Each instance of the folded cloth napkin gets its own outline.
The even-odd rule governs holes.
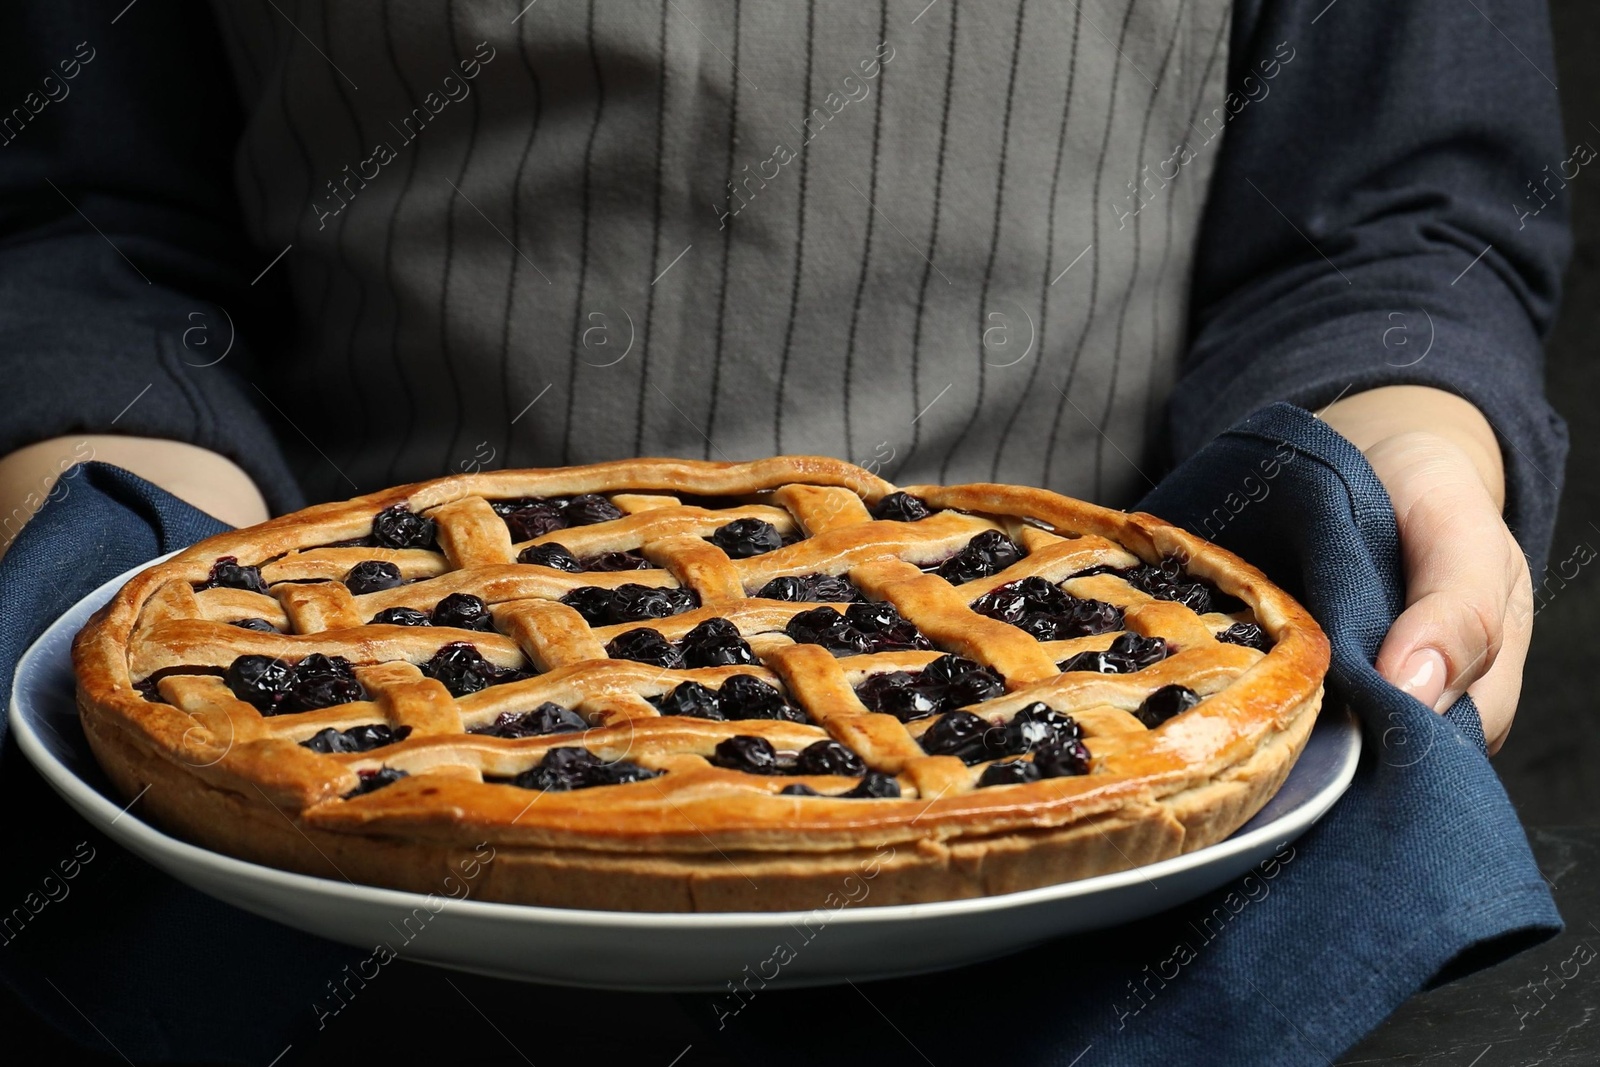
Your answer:
[[[1362,719],[1366,749],[1353,787],[1318,825],[1237,883],[1149,920],[1048,944],[992,962],[924,977],[811,990],[762,992],[730,1019],[716,996],[652,997],[543,989],[526,994],[541,1019],[528,1028],[547,1033],[550,1019],[637,1019],[641,1009],[678,1022],[697,1059],[718,1055],[769,1063],[889,1063],[1126,1064],[1327,1064],[1417,990],[1498,961],[1557,933],[1561,922],[1511,805],[1484,755],[1481,725],[1468,697],[1440,717],[1380,679],[1370,662],[1403,602],[1396,529],[1387,495],[1358,451],[1306,411],[1276,404],[1227,432],[1175,471],[1140,506],[1232,548],[1303,599],[1333,641],[1328,705],[1349,704]],[[7,812],[28,814],[20,857],[0,870],[0,904],[23,899],[42,872],[84,838],[109,858],[84,868],[102,872],[95,897],[0,950],[0,975],[38,1011],[88,1045],[114,1044],[135,1061],[169,1058],[265,1063],[310,1022],[308,1007],[351,952],[232,909],[165,878],[91,833],[19,760],[7,741],[0,784]],[[9,680],[18,655],[49,621],[102,581],[138,562],[216,531],[218,524],[126,472],[93,463],[70,473],[71,490],[42,509],[0,565],[0,680]],[[628,1027],[602,1038],[585,1025],[582,1040],[620,1052]],[[656,1031],[640,1037],[653,1058],[666,1042]]]

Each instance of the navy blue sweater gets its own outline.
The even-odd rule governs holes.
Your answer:
[[[1568,243],[1563,185],[1588,156],[1562,141],[1547,18],[1543,0],[1334,0],[1240,0],[1233,20],[1230,80],[1240,91],[1212,184],[1196,260],[1189,353],[1167,409],[1170,459],[1182,458],[1231,423],[1275,399],[1318,408],[1349,392],[1386,384],[1427,384],[1463,395],[1484,412],[1501,437],[1508,474],[1508,518],[1537,567],[1549,544],[1566,446],[1564,428],[1542,395],[1541,339],[1553,319]],[[250,472],[279,510],[303,500],[275,435],[292,433],[265,403],[285,316],[276,276],[250,284],[273,250],[253,249],[240,232],[229,163],[241,119],[209,10],[197,3],[151,5],[113,26],[105,8],[79,0],[30,0],[10,5],[0,37],[0,368],[8,400],[0,414],[0,453],[57,434],[113,431],[186,440],[229,456]],[[1283,41],[1296,48],[1293,76],[1275,79],[1267,107],[1244,80]],[[230,343],[235,347],[216,374],[189,370]]]

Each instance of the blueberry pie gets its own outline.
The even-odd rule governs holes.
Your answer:
[[[1114,512],[1036,489],[995,485],[897,487],[835,459],[782,457],[747,464],[645,460],[445,478],[325,505],[209,539],[134,577],[79,635],[74,651],[82,722],[100,763],[143,815],[196,842],[258,863],[428,893],[484,841],[496,851],[473,889],[479,899],[563,907],[659,911],[812,909],[866,863],[876,868],[872,906],[1011,892],[1150,863],[1224,839],[1272,797],[1300,752],[1320,706],[1328,642],[1305,610],[1238,558],[1148,515]]]

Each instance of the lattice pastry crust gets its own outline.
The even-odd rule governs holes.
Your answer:
[[[1320,704],[1328,641],[1301,606],[1238,558],[1151,516],[1110,511],[1038,489],[988,484],[897,489],[859,468],[827,458],[781,457],[739,464],[644,460],[444,478],[318,507],[207,540],[138,575],[84,628],[74,647],[81,720],[100,763],[142,814],[205,846],[270,865],[361,882],[432,892],[486,841],[495,854],[472,888],[479,899],[571,907],[659,911],[804,909],[820,906],[849,876],[872,872],[868,906],[1009,892],[1150,863],[1224,839],[1274,794],[1303,746]],[[775,577],[844,576],[855,602],[891,604],[908,640],[841,648],[792,640],[793,618],[823,605],[779,599]],[[236,689],[240,656],[275,657],[290,674],[312,652],[347,660],[342,702],[305,711]],[[619,624],[584,614],[576,588],[672,590],[681,613]],[[1052,622],[1020,629],[990,603],[1026,587],[1071,607],[1093,632],[1062,638]],[[714,692],[741,674],[766,683],[779,711],[766,717],[695,717],[661,712],[722,699]],[[381,611],[408,608],[422,622],[453,593],[487,606],[486,629],[371,622]],[[432,547],[384,547],[373,532],[377,515],[432,519]],[[529,502],[575,522],[517,543],[505,514]],[[650,569],[577,571],[517,559],[555,542],[577,560],[604,558]],[[608,657],[637,629],[656,630],[670,667]],[[435,670],[441,648],[466,642],[482,657],[476,683]],[[863,701],[878,684],[913,704],[925,685],[934,712],[872,711]],[[684,654],[710,619],[727,619],[743,638]],[[960,693],[991,729],[959,746]],[[1125,630],[1147,655],[1117,672],[1108,652]],[[549,703],[563,732],[534,733],[521,716]],[[977,689],[935,684],[955,655]],[[755,552],[719,533],[737,519],[756,534]],[[560,749],[586,751],[572,778],[556,773]],[[388,562],[376,589],[351,571]]]

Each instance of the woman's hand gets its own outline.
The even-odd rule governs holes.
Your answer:
[[[1532,627],[1532,588],[1526,559],[1502,518],[1504,477],[1500,451],[1492,428],[1474,406],[1450,393],[1421,386],[1383,387],[1341,400],[1322,414],[1326,422],[1361,448],[1391,496],[1398,522],[1406,584],[1406,608],[1390,628],[1375,663],[1383,677],[1441,713],[1465,691],[1477,704],[1491,753],[1503,743],[1514,719]]]

